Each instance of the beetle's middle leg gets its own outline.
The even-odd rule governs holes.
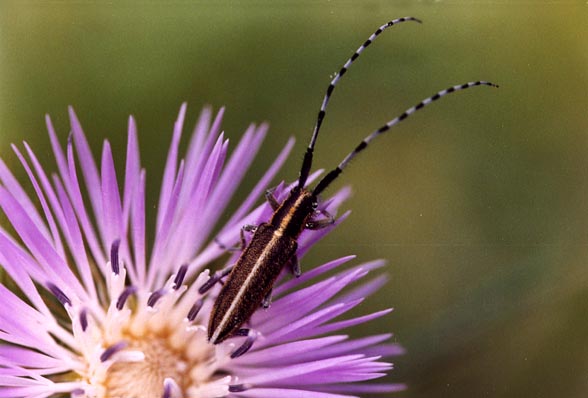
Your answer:
[[[301,275],[301,269],[300,264],[295,253],[288,261],[287,265],[294,276],[297,278]],[[272,295],[273,289],[270,289],[263,299],[261,304],[264,309],[266,309],[270,307],[272,300]]]
[[[230,247],[224,244],[217,238],[214,239],[215,243],[223,250],[231,252],[240,251],[244,250],[247,245],[245,236],[245,232],[255,232],[258,225],[246,224],[241,227],[240,234],[240,245]]]
[[[291,258],[288,261],[287,265],[289,266],[290,270],[292,273],[296,278],[300,277],[301,273],[301,269],[300,264],[296,255],[297,254],[293,254]]]
[[[265,309],[269,308],[271,304],[272,298],[272,293],[273,289],[269,289],[271,290],[267,293],[262,301],[262,307]]]

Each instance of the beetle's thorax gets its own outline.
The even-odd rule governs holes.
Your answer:
[[[294,187],[289,195],[275,212],[269,223],[276,229],[276,233],[280,233],[290,237],[296,239],[305,228],[306,223],[313,214],[316,207],[317,197],[304,188]]]

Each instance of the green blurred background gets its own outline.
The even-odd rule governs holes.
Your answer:
[[[333,1],[220,3],[190,2],[96,4],[76,2],[0,2],[0,152],[5,161],[23,176],[8,143],[28,140],[49,168],[54,169],[42,115],[50,113],[64,143],[68,132],[67,105],[73,104],[96,150],[106,136],[117,149],[118,165],[122,165],[128,114],[137,116],[143,159],[149,173],[149,204],[154,206],[166,148],[180,103],[189,102],[188,124],[193,126],[202,105],[228,106],[223,128],[235,143],[250,121],[270,121],[270,135],[239,196],[243,197],[290,135],[298,139],[295,150],[280,177],[293,180],[329,78],[376,27],[393,18],[411,14],[424,20],[424,25],[407,23],[390,29],[362,57],[335,92],[317,149],[316,167],[333,167],[365,134],[442,87],[482,78],[500,83],[501,89],[475,88],[442,100],[378,141],[351,166],[337,186],[352,184],[354,196],[344,207],[353,210],[352,216],[305,258],[304,267],[354,252],[360,259],[387,258],[391,282],[361,309],[395,306],[395,312],[360,333],[392,331],[409,352],[395,361],[396,369],[388,380],[408,383],[409,389],[397,397],[586,397],[588,393],[588,159],[588,6],[585,2]]]

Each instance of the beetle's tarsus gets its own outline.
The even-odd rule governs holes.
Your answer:
[[[262,307],[265,309],[269,308],[271,304],[272,298],[272,293],[273,289],[272,288],[264,298],[262,302]]]

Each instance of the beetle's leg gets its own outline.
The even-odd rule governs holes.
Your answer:
[[[243,225],[240,231],[240,233],[241,245],[240,250],[244,250],[247,245],[246,239],[245,236],[245,232],[249,232],[253,233],[257,230],[258,226],[256,225],[250,224],[246,224],[244,225]]]
[[[272,294],[272,289],[269,289],[271,290],[267,293],[262,302],[262,307],[265,309],[269,308],[271,304]]]
[[[203,284],[198,290],[199,294],[203,294],[210,290],[214,285],[220,281],[227,275],[232,271],[233,265],[231,265],[221,270],[214,273],[208,280],[208,281]]]
[[[229,247],[224,244],[217,238],[214,239],[215,243],[223,250],[230,251],[228,252],[242,251],[247,245],[245,237],[245,232],[255,232],[258,226],[250,224],[247,224],[241,227],[240,234],[240,245],[231,247]]]
[[[326,217],[325,218],[314,220],[312,219],[305,224],[305,228],[307,229],[314,230],[322,229],[327,227],[331,225],[335,222],[335,218],[329,213],[325,210],[321,210],[316,212],[321,214]]]
[[[274,212],[279,208],[280,204],[273,194],[273,189],[268,189],[265,194],[265,197],[267,201],[270,205],[272,209]]]
[[[301,273],[301,269],[300,264],[296,255],[295,253],[288,261],[288,264],[292,273],[296,278],[300,277]]]
[[[246,224],[242,226],[241,231],[241,236],[244,237],[244,232],[254,232],[256,231],[258,227],[257,225],[250,224]]]
[[[235,334],[235,336],[247,336],[247,337],[243,344],[238,348],[230,355],[232,359],[242,356],[244,354],[251,348],[257,337],[257,332],[252,329],[239,329]]]

